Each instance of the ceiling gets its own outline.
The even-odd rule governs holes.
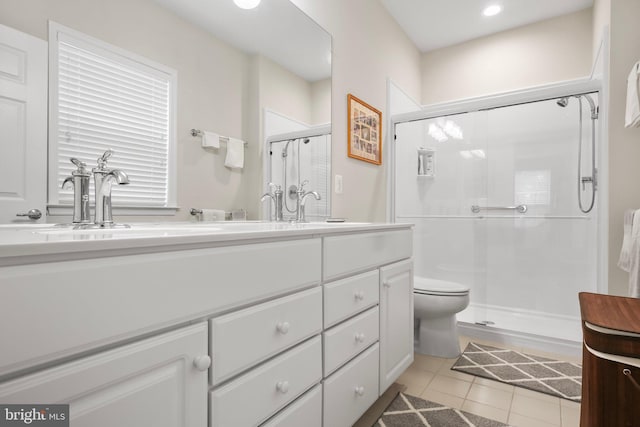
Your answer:
[[[480,37],[588,8],[593,5],[593,0],[380,0],[385,7],[419,49],[424,52],[452,45]],[[502,6],[502,13],[492,17],[482,16],[482,9],[491,4],[498,4]]]
[[[259,53],[308,81],[312,82],[330,77],[331,73],[330,55],[331,51],[331,36],[326,32],[288,0],[276,0],[262,1],[257,8],[249,10],[240,9],[230,0],[154,0],[182,18],[206,30],[216,37],[249,54]]]

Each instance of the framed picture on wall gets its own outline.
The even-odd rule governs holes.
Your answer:
[[[382,113],[376,109],[351,94],[348,94],[348,157],[379,165],[382,163],[382,135],[381,131]]]

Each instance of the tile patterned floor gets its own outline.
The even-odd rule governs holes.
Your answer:
[[[408,387],[405,393],[501,422],[518,427],[579,427],[580,404],[556,397],[455,371],[449,369],[457,360],[420,355],[416,353],[414,362],[396,381]],[[564,356],[552,355],[528,349],[512,348],[516,350],[580,363],[579,359],[569,360]],[[474,342],[501,347],[505,345],[474,339]],[[461,336],[461,345],[464,349],[470,340]]]

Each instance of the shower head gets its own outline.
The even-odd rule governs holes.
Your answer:
[[[593,100],[589,94],[582,95],[574,95],[575,98],[582,99],[582,98],[586,99],[589,105],[591,113],[591,119],[594,120],[598,118],[598,108]],[[561,107],[566,107],[569,102],[569,97],[563,97],[557,100],[557,104]]]
[[[290,139],[292,140],[288,140],[285,146],[282,151],[281,157],[284,158],[286,158],[288,155],[288,148],[290,143],[296,140],[294,139]]]

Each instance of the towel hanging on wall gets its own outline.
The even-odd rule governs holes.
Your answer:
[[[632,227],[629,254],[629,283],[628,296],[638,298],[640,298],[640,210],[636,210],[634,214],[634,219]]]
[[[244,141],[234,138],[230,137],[227,143],[227,152],[225,162],[225,166],[231,168],[235,168],[242,169],[244,165]]]
[[[208,131],[204,131],[202,137],[202,147],[207,148],[220,148],[220,136],[216,133]]]
[[[624,227],[623,240],[622,247],[617,265],[618,267],[627,272],[631,271],[630,270],[630,256],[632,237],[632,229],[633,227],[635,210],[626,210],[624,216]],[[636,219],[640,221],[640,218]]]
[[[640,61],[635,63],[627,79],[627,95],[625,121],[625,127],[640,127],[640,95],[639,91],[640,65]]]

